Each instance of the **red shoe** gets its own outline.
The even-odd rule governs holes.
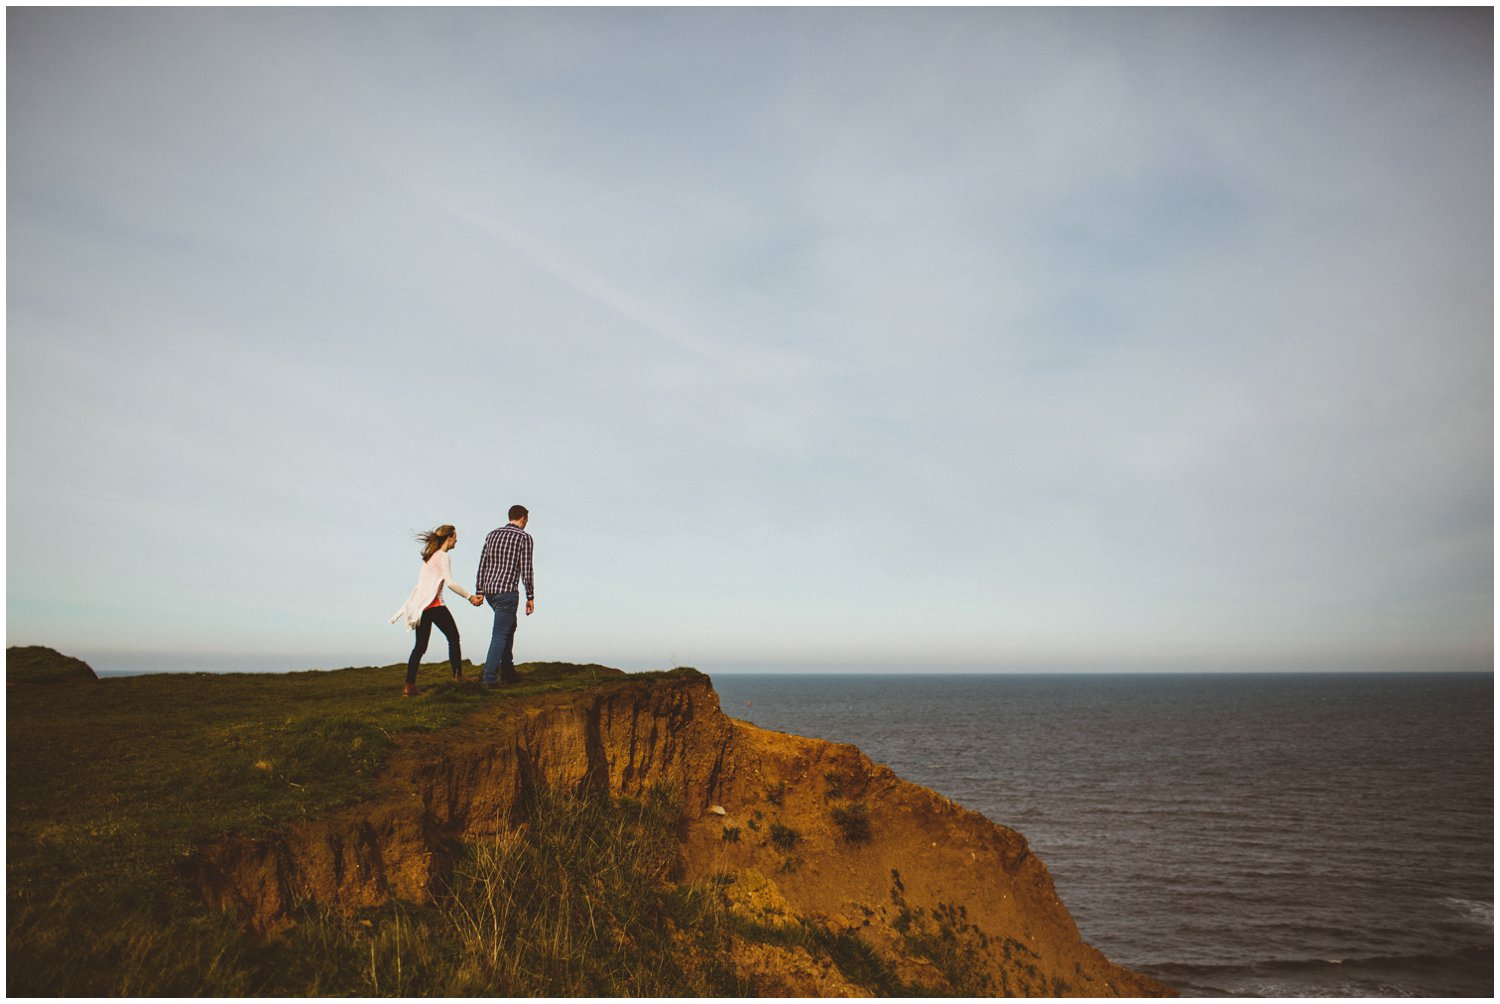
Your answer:
[[[415,684],[409,683],[404,686],[403,697],[410,697],[419,696],[421,692],[417,688]]]

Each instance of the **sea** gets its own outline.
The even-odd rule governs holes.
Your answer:
[[[747,674],[713,676],[725,713],[770,729],[857,745],[874,760],[1026,836],[1086,939],[1112,960],[1168,983],[1188,997],[1493,996],[1494,699],[1492,674],[869,674]]]

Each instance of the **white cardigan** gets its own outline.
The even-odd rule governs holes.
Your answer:
[[[448,551],[438,550],[424,562],[416,585],[401,607],[390,619],[390,623],[395,623],[404,617],[408,629],[414,629],[419,626],[424,610],[439,596],[444,585],[466,599],[472,595],[452,580],[451,564]]]

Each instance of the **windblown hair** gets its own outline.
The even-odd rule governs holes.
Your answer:
[[[415,539],[423,543],[422,559],[424,562],[440,549],[447,540],[456,534],[455,526],[445,524],[431,531],[417,534]]]

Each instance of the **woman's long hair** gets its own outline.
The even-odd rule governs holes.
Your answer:
[[[445,524],[431,531],[417,534],[415,539],[423,543],[422,560],[426,561],[443,546],[447,539],[452,537],[457,533],[454,526]]]

